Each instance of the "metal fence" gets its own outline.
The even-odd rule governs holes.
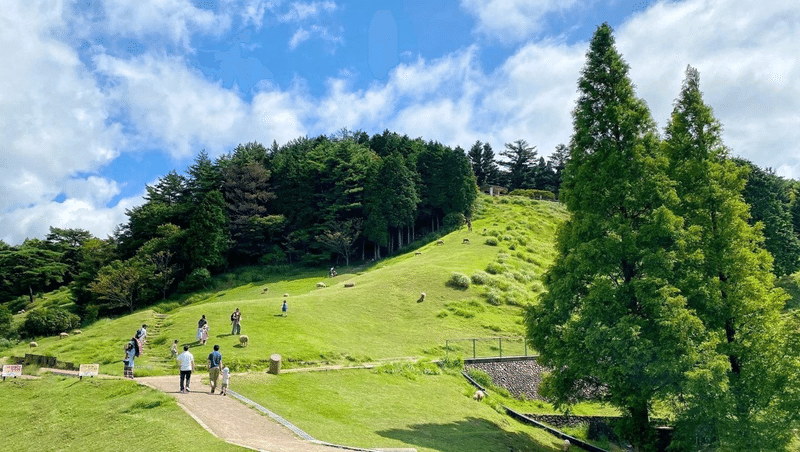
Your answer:
[[[480,358],[522,356],[530,356],[527,342],[524,337],[488,337],[484,338],[447,339],[445,348],[447,357],[476,358]],[[534,350],[529,350],[532,354]]]

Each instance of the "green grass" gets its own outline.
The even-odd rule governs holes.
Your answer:
[[[0,405],[0,415],[4,420],[2,430],[5,449],[23,452],[89,450],[131,450],[186,451],[242,451],[246,449],[228,444],[210,434],[183,412],[172,397],[125,380],[78,379],[54,376],[47,376],[40,380],[8,379],[0,384],[3,401]]]
[[[568,216],[559,204],[513,197],[493,198],[482,196],[470,232],[464,228],[442,237],[444,245],[414,243],[401,253],[378,262],[339,269],[337,278],[327,278],[327,269],[303,269],[292,267],[247,267],[214,278],[208,290],[170,298],[150,308],[116,319],[102,319],[67,338],[35,338],[40,346],[32,351],[74,363],[99,363],[101,374],[122,375],[122,347],[142,323],[148,323],[149,342],[144,355],[136,360],[136,376],[174,374],[178,372],[168,353],[173,339],[191,346],[194,355],[202,363],[214,344],[220,344],[225,363],[236,372],[265,370],[271,354],[282,354],[284,369],[311,365],[359,363],[398,357],[453,358],[471,353],[471,347],[455,341],[445,350],[446,341],[455,339],[523,336],[522,311],[542,290],[540,278],[554,257],[553,243],[556,226]],[[394,365],[371,371],[344,371],[317,373],[284,373],[276,377],[257,372],[233,382],[233,389],[269,407],[321,440],[365,447],[414,447],[420,450],[556,450],[560,442],[542,431],[518,424],[502,414],[496,399],[527,412],[552,412],[552,407],[494,396],[479,404],[471,399],[472,390],[460,375],[434,371],[434,364],[419,366]],[[65,430],[81,436],[83,427],[73,419],[81,410],[73,407],[58,414],[68,419],[54,423],[53,431]],[[248,348],[240,347],[238,337],[230,335],[229,315],[237,306],[242,312],[242,333],[250,337]],[[42,394],[48,398],[69,398],[73,389],[67,381],[48,379],[53,391]],[[204,313],[211,327],[209,344],[201,347],[195,340],[196,322]],[[158,402],[158,410],[147,410],[157,423],[172,422],[165,403]],[[523,343],[505,339],[502,355],[522,354]],[[6,355],[20,356],[31,351],[25,343],[2,352]],[[483,340],[483,356],[497,355],[500,347]],[[180,439],[166,440],[160,450],[176,450],[184,444]],[[279,316],[284,298],[289,302],[289,317]],[[130,396],[150,400],[155,395],[145,391]],[[31,412],[47,411],[46,405],[33,403]],[[33,396],[24,392],[11,396],[24,401]],[[96,440],[106,448],[117,439]],[[603,411],[589,405],[579,410]],[[195,422],[186,416],[178,424]],[[323,282],[328,286],[319,290],[316,283]],[[451,282],[455,273],[459,284]]]
[[[278,376],[262,374],[232,378],[230,387],[283,416],[318,440],[359,447],[414,448],[420,451],[459,451],[472,450],[505,452],[509,450],[559,451],[560,441],[538,429],[521,424],[500,413],[485,400],[482,404],[471,399],[474,390],[461,375],[441,371],[435,364],[425,365],[399,364],[368,370],[284,373]]]

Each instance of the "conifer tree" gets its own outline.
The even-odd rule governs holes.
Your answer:
[[[689,373],[675,402],[677,420],[673,447],[677,450],[728,450],[735,451],[782,450],[790,438],[791,425],[797,421],[797,353],[793,353],[793,341],[780,312],[786,297],[781,290],[773,289],[774,277],[770,271],[772,258],[763,248],[764,240],[760,230],[748,224],[748,207],[743,198],[747,168],[737,165],[730,159],[721,139],[721,126],[701,97],[698,70],[689,67],[665,134],[664,150],[670,161],[669,174],[675,182],[680,203],[675,212],[683,217],[687,235],[686,246],[676,269],[676,282],[689,305],[702,320],[705,331],[699,347],[698,361]]]
[[[649,110],[634,94],[634,88],[628,76],[628,67],[615,48],[611,28],[605,23],[595,31],[579,82],[579,97],[574,113],[574,128],[561,196],[572,216],[558,231],[556,260],[544,279],[547,291],[525,315],[529,338],[544,364],[556,369],[545,381],[544,391],[561,407],[587,398],[604,401],[620,408],[625,415],[621,425],[624,435],[641,451],[654,450],[654,432],[650,419],[653,402],[667,396],[696,359],[691,338],[703,330],[699,321],[686,306],[686,300],[672,283],[672,268],[682,240],[681,221],[668,208],[677,202]]]

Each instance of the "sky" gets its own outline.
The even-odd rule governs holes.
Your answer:
[[[699,70],[704,98],[724,127],[723,139],[732,153],[787,178],[800,179],[800,58],[800,7],[795,0],[682,0],[678,1],[568,0],[0,0],[0,240],[15,246],[28,238],[44,238],[52,227],[85,229],[101,239],[111,235],[117,225],[127,222],[126,210],[143,203],[144,188],[172,170],[183,173],[203,149],[213,159],[244,143],[281,144],[302,136],[332,135],[343,128],[375,134],[387,130],[467,149],[477,140],[490,143],[496,154],[512,141],[524,139],[546,158],[558,144],[570,142],[578,79],[593,31],[605,21],[613,27],[618,49],[629,65],[637,96],[646,101],[659,128],[663,132],[688,64]]]

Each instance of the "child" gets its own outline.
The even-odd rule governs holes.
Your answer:
[[[221,374],[222,378],[221,389],[221,393],[223,396],[227,395],[227,390],[229,385],[230,373],[229,368],[226,366],[222,369]]]
[[[171,350],[171,358],[174,359],[177,357],[178,345],[178,339],[175,339],[172,345]]]
[[[286,300],[284,300],[282,306],[281,310],[283,316],[287,316],[288,312],[288,308]]]
[[[204,346],[205,345],[207,340],[208,340],[208,335],[209,327],[207,323],[202,327],[201,336],[201,342]]]

